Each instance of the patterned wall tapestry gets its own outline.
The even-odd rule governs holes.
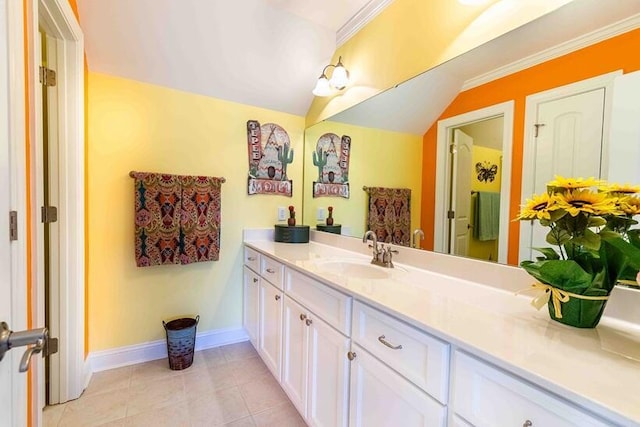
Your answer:
[[[187,176],[153,173],[133,172],[129,175],[135,179],[135,258],[138,267],[168,264],[187,264],[206,261],[215,261],[219,259],[220,243],[220,228],[221,188],[224,178],[219,178],[200,176]]]
[[[369,194],[369,212],[367,225],[368,229],[374,231],[379,242],[393,243],[399,245],[410,246],[411,228],[410,198],[411,194],[411,189],[372,187],[368,187],[367,190]]]
[[[293,162],[294,151],[290,146],[290,140],[288,134],[281,126],[271,123],[261,125],[257,120],[248,120],[247,125],[248,153],[249,166],[248,195],[261,194],[272,194],[292,196],[292,181],[287,178],[287,165]]]
[[[318,168],[318,174],[317,179],[313,184],[313,197],[340,197],[349,198],[349,164],[351,144],[351,137],[344,135],[340,138],[335,133],[326,133],[319,138],[316,146],[316,150],[312,153],[313,159],[313,164]]]

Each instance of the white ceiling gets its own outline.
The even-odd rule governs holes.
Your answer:
[[[78,0],[80,23],[84,33],[88,65],[90,70],[222,99],[305,116],[313,98],[311,91],[324,66],[328,64],[336,47],[336,32],[365,6],[377,0],[236,0]]]

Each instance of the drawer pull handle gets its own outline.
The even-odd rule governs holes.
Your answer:
[[[356,357],[356,353],[354,352],[349,351],[347,354],[348,359],[351,361],[353,361]]]
[[[251,256],[247,258],[249,262],[250,261],[255,261],[256,259],[255,257],[251,257]]]
[[[253,280],[254,283],[257,283],[258,281],[258,279],[254,277]]]
[[[312,324],[312,320],[307,318],[305,321],[306,325],[309,326]]]
[[[274,274],[275,272],[275,270],[270,268],[267,268],[266,271],[267,273]]]
[[[300,316],[299,316],[301,321],[303,321],[308,317],[304,314],[300,314]]]
[[[524,424],[523,423],[523,427],[532,427],[533,425],[533,424],[530,420],[526,420]]]
[[[385,339],[385,335],[381,335],[378,339],[381,343],[390,348],[395,350],[399,350],[403,348],[402,345],[399,345],[395,346],[390,343]]]
[[[278,301],[281,299],[280,295],[275,295],[275,300]]]

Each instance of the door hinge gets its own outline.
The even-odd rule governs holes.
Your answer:
[[[41,207],[41,219],[42,223],[52,223],[57,222],[57,208],[54,206],[45,206]]]
[[[447,218],[450,219],[454,219],[455,217],[455,212],[453,210],[449,210],[447,213]]]
[[[9,240],[12,241],[18,240],[18,226],[17,211],[11,211],[9,212],[10,220],[10,227]]]
[[[41,66],[39,70],[40,77],[39,80],[41,84],[48,87],[52,87],[56,86],[57,81],[56,76],[56,72],[43,66]]]
[[[47,357],[58,352],[59,350],[59,339],[50,337],[46,340],[44,351],[43,353],[43,357]]]
[[[537,138],[539,134],[539,130],[541,126],[542,127],[546,125],[544,124],[540,123],[542,124],[534,124],[535,130],[534,138],[535,137]]]
[[[449,146],[449,152],[452,154],[456,153],[456,147],[455,143],[451,143]]]

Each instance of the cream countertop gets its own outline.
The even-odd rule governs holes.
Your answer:
[[[519,282],[505,290],[396,262],[396,269],[380,269],[388,278],[367,279],[350,277],[333,273],[322,263],[327,260],[351,260],[366,263],[370,258],[366,245],[359,243],[365,251],[353,252],[313,241],[307,244],[287,244],[264,240],[252,240],[248,237],[245,244],[362,301],[380,309],[456,346],[567,399],[609,420],[622,425],[640,426],[640,326],[604,317],[596,329],[581,329],[569,327],[550,320],[545,308],[538,313],[530,304],[531,296],[515,295],[512,288],[525,288],[531,281],[520,269],[483,262],[493,274],[504,275],[495,282]],[[487,275],[480,264],[471,273],[481,279]],[[330,239],[347,239],[341,246],[349,246],[358,240],[337,236]],[[463,277],[471,272],[458,269]],[[462,267],[470,260],[458,260]]]

